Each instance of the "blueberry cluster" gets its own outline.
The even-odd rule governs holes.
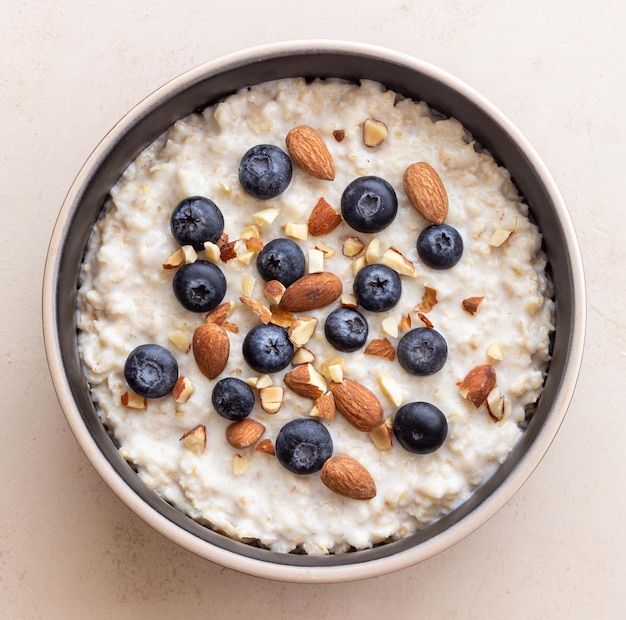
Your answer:
[[[369,332],[366,314],[387,312],[397,305],[402,295],[401,277],[394,269],[382,264],[371,264],[362,268],[354,278],[353,291],[359,308],[339,307],[328,314],[324,326],[325,337],[332,347],[342,352],[354,352],[365,346]],[[397,216],[398,202],[395,190],[386,180],[376,176],[364,176],[356,179],[345,188],[341,198],[341,212],[344,222],[354,230],[365,233],[377,233],[387,228]],[[323,423],[311,418],[298,418],[286,423],[276,436],[275,449],[277,460],[292,473],[309,474],[320,470],[333,451],[332,437]],[[244,191],[257,200],[268,200],[282,194],[291,183],[293,168],[290,156],[276,145],[260,144],[249,149],[242,157],[238,172],[240,184]],[[147,398],[159,398],[171,392],[178,376],[176,359],[168,350],[154,343],[138,346],[128,357],[124,369],[125,380],[133,391]],[[223,301],[228,283],[219,266],[204,259],[178,267],[172,281],[174,296],[184,308],[195,313],[210,312]],[[190,245],[196,250],[202,250],[206,242],[218,243],[224,231],[224,218],[219,206],[204,196],[191,196],[181,201],[173,210],[170,220],[171,234],[180,245]],[[442,446],[447,434],[446,417],[436,406],[424,402],[412,402],[400,408],[394,416],[393,431],[399,442],[406,450],[420,454],[431,452]],[[271,323],[258,325],[249,331],[243,340],[242,353],[247,364],[258,373],[272,373],[284,370],[291,362],[295,350],[286,329]],[[428,376],[440,370],[447,360],[447,345],[442,335],[431,328],[416,328],[404,334],[397,346],[398,363],[411,375]],[[265,244],[256,261],[257,271],[265,281],[276,280],[288,287],[305,275],[306,259],[301,247],[291,239],[277,238]],[[424,265],[437,270],[448,269],[457,264],[463,253],[463,239],[451,225],[441,223],[428,226],[417,237],[417,252]],[[255,402],[254,392],[243,380],[226,376],[213,386],[212,403],[215,411],[226,420],[239,421],[251,415]]]

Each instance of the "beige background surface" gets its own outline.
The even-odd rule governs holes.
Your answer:
[[[626,5],[620,0],[482,0],[318,2],[215,0],[110,0],[105,3],[1,0],[0,21],[0,203],[1,207],[0,416],[0,617],[5,618],[469,618],[626,618],[626,476],[624,391],[626,372],[624,262],[626,174]],[[49,380],[40,327],[40,288],[46,248],[58,209],[82,162],[116,120],[158,85],[193,66],[242,47],[282,40],[319,37],[348,39],[388,46],[434,63],[480,90],[520,127],[546,161],[562,191],[579,234],[588,278],[589,321],[586,357],[575,397],[562,429],[544,460],[518,494],[490,521],[459,544],[431,560],[389,576],[347,585],[308,586],[274,583],[225,570],[176,547],[140,521],[107,488],[88,463],[66,425]]]

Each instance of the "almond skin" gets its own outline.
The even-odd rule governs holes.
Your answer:
[[[366,387],[351,379],[346,378],[340,383],[331,382],[329,388],[334,397],[336,407],[348,422],[357,429],[364,432],[370,432],[382,424],[384,420],[383,413],[383,406],[375,395]]]
[[[225,369],[230,353],[230,341],[227,333],[224,328],[216,323],[206,323],[196,328],[192,341],[192,348],[195,360],[201,372],[210,379],[214,379]]]
[[[495,369],[489,364],[484,364],[476,367],[471,370],[462,381],[457,384],[462,396],[474,404],[476,408],[480,407],[486,400],[491,390],[495,388],[497,381]]]
[[[294,162],[306,172],[319,179],[332,181],[335,177],[335,166],[332,157],[319,133],[309,126],[305,125],[301,125],[292,129],[286,136],[286,144],[289,154]]]
[[[366,500],[371,499],[376,496],[377,491],[375,482],[368,470],[360,463],[351,457],[344,455],[337,455],[328,459],[324,464],[320,474],[322,482],[331,490],[340,495],[353,499]]]
[[[304,275],[289,286],[281,298],[279,305],[279,309],[294,312],[304,312],[325,307],[340,297],[342,292],[342,282],[335,274],[328,272],[319,272]]]
[[[250,446],[254,444],[258,441],[265,431],[265,426],[259,422],[251,418],[245,418],[229,425],[226,430],[226,437],[229,444],[235,448],[242,449]]]
[[[404,190],[412,206],[427,220],[436,224],[442,224],[448,216],[448,196],[442,181],[437,172],[427,162],[417,162],[409,166],[405,171],[403,181]]]
[[[286,373],[284,377],[284,382],[292,391],[301,396],[315,400],[323,395],[326,391],[326,379],[319,373],[315,369],[310,363],[305,363],[297,366],[292,370]]]
[[[309,234],[313,236],[323,236],[329,234],[343,221],[341,216],[322,196],[316,204],[309,217],[307,225]]]

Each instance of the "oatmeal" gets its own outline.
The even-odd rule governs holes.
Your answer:
[[[436,115],[425,103],[402,99],[378,84],[289,79],[254,86],[179,121],[138,156],[115,185],[92,234],[83,263],[78,298],[79,349],[96,409],[142,480],[162,498],[196,520],[228,536],[284,552],[300,549],[311,555],[348,551],[407,536],[462,504],[500,466],[520,438],[527,412],[540,395],[547,369],[554,308],[540,235],[509,176],[457,121]],[[292,175],[276,192],[270,184],[254,196],[239,168],[248,151],[262,145],[286,151],[278,176]],[[198,240],[176,241],[172,213],[182,202],[198,198],[214,227]],[[128,380],[149,358],[168,370],[166,393],[145,394]],[[355,208],[346,197],[348,186],[363,187],[373,179],[368,195],[384,202]],[[308,453],[295,457],[292,439],[303,431],[315,438],[319,468]],[[204,308],[188,289],[195,276],[205,279],[214,296]],[[293,281],[279,282],[276,255],[291,261]],[[261,356],[259,343],[272,341],[276,352]],[[414,419],[433,422],[416,432]],[[254,150],[248,157],[274,157]]]

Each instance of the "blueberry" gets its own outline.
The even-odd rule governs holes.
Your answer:
[[[158,398],[166,395],[171,392],[178,377],[178,364],[172,354],[162,346],[155,344],[146,344],[136,347],[127,357],[124,368],[124,376],[127,383],[132,390],[141,397],[150,398]]]
[[[441,369],[447,360],[447,344],[442,335],[434,329],[424,327],[420,327],[407,332],[400,340],[397,347],[397,357],[400,364],[409,374],[420,376],[425,376],[433,374]]]
[[[393,424],[393,431],[400,444],[408,451],[419,454],[427,454],[435,451],[443,444],[447,436],[448,427],[446,418],[442,411],[432,404],[425,402],[413,402],[403,405],[395,414]]]
[[[285,368],[290,364],[295,349],[289,338],[285,329],[273,324],[261,324],[252,328],[245,337],[242,346],[242,353],[248,365],[256,371],[262,373],[271,373],[279,371]]]
[[[287,423],[281,428],[276,437],[275,446],[276,456],[281,465],[293,473],[298,474],[309,474],[319,471],[322,467],[325,461],[329,459],[333,451],[333,443],[329,432],[321,422],[311,418],[297,418]]]
[[[458,230],[447,224],[433,224],[424,229],[417,238],[417,251],[420,258],[425,265],[433,269],[449,269],[458,263],[463,253],[463,242]]]
[[[203,250],[205,242],[216,242],[222,234],[224,229],[224,218],[221,211],[214,202],[207,198],[201,196],[187,197],[179,203],[172,213],[170,220],[171,233],[180,245],[192,245],[195,250]]]
[[[246,192],[257,199],[264,200],[276,197],[285,191],[291,181],[292,175],[292,165],[291,160],[287,154],[277,146],[264,144],[251,147],[244,155],[239,166],[239,181]]]
[[[396,215],[398,206],[397,197],[394,189],[386,180],[375,176],[364,176],[356,179],[349,184],[344,191],[341,200],[341,209],[344,220],[354,229],[361,232],[372,233],[381,231],[391,224]]]
[[[402,286],[400,277],[396,271],[382,264],[370,264],[359,270],[354,280],[353,289],[358,302],[364,309],[374,312],[382,312],[393,308],[399,301],[402,291]]]
[[[254,394],[252,390],[243,380],[233,377],[227,377],[218,381],[213,388],[212,397],[212,404],[218,414],[223,417],[229,420],[240,420],[246,418],[251,412],[253,408],[255,400]]]
[[[336,349],[343,352],[350,352],[358,350],[365,344],[368,334],[368,326],[367,321],[363,315],[356,310],[351,308],[341,307],[331,312],[327,317],[325,323],[325,335],[329,343]]]
[[[206,312],[216,308],[225,296],[227,286],[225,276],[217,265],[208,261],[198,260],[192,263],[184,265],[178,269],[173,279],[173,287],[174,293],[181,305],[192,312]]]
[[[262,278],[267,281],[274,280],[278,280],[286,287],[291,284],[304,275],[306,266],[306,261],[304,253],[300,246],[290,239],[278,238],[267,243],[257,257],[257,268]]]

